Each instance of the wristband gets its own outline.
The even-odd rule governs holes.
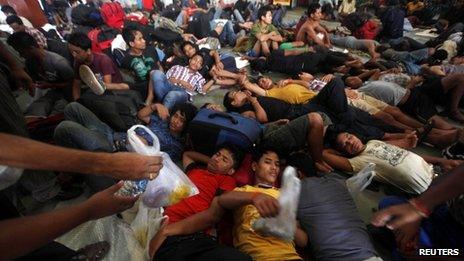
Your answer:
[[[408,201],[413,207],[415,210],[421,217],[426,218],[430,216],[431,212],[425,205],[416,199],[412,199]]]

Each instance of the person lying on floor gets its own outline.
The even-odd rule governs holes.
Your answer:
[[[292,104],[273,97],[261,96],[253,97],[249,91],[232,91],[225,94],[223,102],[224,107],[230,112],[238,112],[244,116],[254,118],[261,123],[273,122],[282,119],[292,120],[310,112],[317,112],[322,114],[326,122],[336,123],[340,123],[344,122],[347,127],[367,140],[374,139],[393,139],[402,138],[407,135],[403,133],[386,133],[382,130],[398,132],[397,128],[385,124],[371,117],[368,113],[348,105],[343,82],[338,78],[334,78],[322,91],[308,102],[304,103],[298,96],[298,92],[290,92],[290,96],[284,99],[291,97],[292,102],[301,101],[301,103]],[[266,80],[262,80],[262,84],[269,85],[270,79]],[[310,94],[307,89],[303,92]]]
[[[356,89],[380,100],[392,106],[397,106],[404,112],[422,122],[426,122],[433,117],[436,127],[445,130],[454,129],[454,127],[437,115],[436,105],[442,102],[449,100],[448,109],[450,118],[457,121],[464,120],[464,117],[458,108],[462,95],[461,91],[464,87],[461,83],[464,83],[463,74],[450,75],[442,78],[438,77],[429,77],[420,86],[419,84],[424,80],[420,77],[412,77],[405,88],[394,82],[383,80],[379,80],[382,74],[378,71],[372,70],[364,75],[368,77],[352,76],[346,77],[345,82],[349,88]],[[370,79],[363,84],[362,78]]]
[[[144,38],[142,32],[134,28],[123,28],[122,35],[124,40],[127,44],[129,48],[122,60],[121,67],[129,70],[134,73],[136,82],[140,87],[138,88],[142,93],[142,97],[147,97],[146,101],[147,105],[153,101],[153,89],[150,84],[150,72],[153,70],[163,70],[162,66],[161,66],[157,51],[155,47],[150,45],[148,47]]]
[[[107,152],[126,151],[126,133],[116,132],[100,120],[89,110],[77,102],[72,102],[66,106],[64,111],[65,117],[65,121],[61,122],[56,128],[54,132],[54,141],[61,146],[80,149],[88,151],[102,151]],[[166,107],[159,103],[155,103],[146,106],[138,112],[138,118],[158,137],[160,144],[160,150],[166,152],[174,161],[180,160],[185,141],[184,139],[188,125],[195,115],[197,110],[194,106],[188,103],[179,105],[170,112]],[[93,191],[98,191],[110,184],[114,183],[114,180],[102,177],[87,178]],[[144,131],[140,130],[135,131],[148,142],[152,142],[150,136]]]
[[[250,60],[250,67],[254,70],[263,73],[269,71],[279,72],[290,75],[296,75],[302,72],[306,72],[314,74],[320,72],[328,73],[341,71],[353,67],[361,67],[362,63],[359,59],[344,55],[340,55],[337,53],[318,47],[307,47],[293,50],[285,50],[281,49],[272,51],[267,57],[263,57],[255,58],[246,56],[241,59]]]
[[[233,85],[237,84],[237,80],[241,75],[237,73],[238,71],[234,57],[230,55],[226,55],[222,57],[216,50],[212,50],[205,48],[199,49],[198,45],[195,44],[188,41],[184,41],[181,46],[183,52],[188,59],[189,59],[199,52],[203,56],[204,60],[202,68],[199,71],[205,79],[213,79],[216,84],[225,85]]]
[[[439,76],[445,76],[453,74],[460,74],[464,73],[464,57],[462,56],[456,56],[452,58],[451,58],[449,63],[447,64],[429,66],[425,65],[422,65],[422,70],[424,73]]]
[[[346,186],[346,178],[334,172],[324,174],[319,176],[314,167],[314,163],[308,159],[307,153],[297,152],[288,157],[287,164],[296,168],[301,181],[301,190],[298,203],[297,218],[303,230],[307,233],[310,238],[310,242],[309,247],[312,255],[317,260],[365,260],[380,261],[367,230],[354,201]]]
[[[277,153],[271,150],[264,150],[255,156],[251,167],[254,173],[255,180],[254,186],[248,185],[230,191],[214,198],[209,208],[197,213],[182,221],[165,225],[171,221],[169,219],[151,241],[149,251],[151,257],[157,260],[163,260],[166,246],[169,246],[170,239],[176,236],[186,235],[199,232],[212,227],[221,219],[226,210],[234,210],[234,221],[235,225],[233,229],[234,247],[243,252],[251,256],[252,260],[303,260],[296,251],[295,246],[304,247],[308,244],[308,237],[305,232],[298,227],[296,228],[294,240],[289,242],[274,236],[266,236],[253,231],[252,226],[253,221],[261,217],[269,217],[277,215],[279,211],[279,204],[277,200],[279,196],[279,189],[274,187],[280,172],[280,164],[281,159]]]
[[[326,133],[326,138],[332,145],[332,149],[328,149],[324,150],[323,155],[324,160],[335,169],[348,172],[357,172],[363,169],[367,164],[372,162],[376,164],[376,179],[387,184],[391,184],[408,193],[415,194],[421,193],[427,189],[434,177],[433,167],[427,163],[438,165],[446,172],[459,165],[462,161],[449,160],[442,158],[427,156],[422,157],[406,149],[414,148],[417,142],[417,138],[414,133],[409,134],[405,139],[387,141],[371,140],[365,144],[355,135],[343,131],[341,126],[330,126]]]
[[[240,166],[242,159],[242,152],[232,145],[225,144],[218,147],[215,153],[211,157],[192,151],[185,152],[183,156],[183,164],[186,172],[189,178],[199,189],[199,194],[182,200],[179,203],[166,207],[164,213],[168,218],[170,223],[174,225],[179,224],[184,224],[186,219],[208,209],[215,201],[215,197],[225,192],[234,190],[236,186],[235,180],[231,177]],[[206,232],[215,224],[213,223],[209,224],[203,223],[201,228],[189,227],[190,231],[181,234],[164,237],[162,244],[156,244],[151,240],[149,250],[149,255],[152,260],[229,260],[227,261],[244,260],[251,261],[250,256],[230,247],[220,245],[215,237]],[[206,168],[200,165],[201,164],[206,164]]]
[[[187,102],[190,98],[198,93],[206,94],[211,87],[214,81],[210,80],[207,83],[205,79],[199,72],[203,64],[203,56],[200,54],[194,54],[189,60],[188,66],[184,66],[176,65],[172,67],[165,73],[159,70],[153,70],[150,74],[154,95],[157,101],[161,102],[166,108],[171,109],[177,104],[181,104]]]
[[[67,60],[63,57],[55,53],[46,50],[39,46],[34,38],[27,33],[23,32],[18,32],[9,36],[8,40],[8,44],[18,51],[21,56],[25,58],[25,63],[26,69],[35,83],[34,88],[29,91],[35,99],[27,108],[25,114],[27,120],[40,119],[56,113],[62,112],[67,103],[67,100],[71,100],[70,90],[74,77],[74,73],[73,69]]]

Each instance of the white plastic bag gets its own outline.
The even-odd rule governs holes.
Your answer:
[[[195,195],[199,193],[198,189],[190,180],[181,169],[177,167],[166,153],[160,151],[160,144],[158,139],[152,131],[143,125],[134,125],[127,131],[127,135],[129,143],[128,149],[144,155],[155,156],[162,156],[163,160],[163,167],[155,179],[150,181],[146,180],[136,181],[125,181],[124,185],[117,193],[136,195],[142,193],[143,202],[149,207],[155,208],[174,204],[187,197]],[[139,137],[135,131],[138,128],[143,128],[152,138],[152,146],[146,145]]]
[[[276,217],[270,218],[260,218],[252,224],[252,229],[261,234],[275,236],[287,241],[291,241],[293,240],[296,228],[296,215],[299,198],[301,187],[301,183],[296,174],[297,173],[295,168],[289,166],[284,170],[282,180],[282,186],[280,190],[280,196],[278,200],[280,207],[280,212]]]
[[[15,168],[7,166],[1,165],[0,166],[0,190],[2,190],[14,184],[21,178],[23,171],[23,169]]]
[[[366,166],[359,172],[350,178],[346,180],[346,185],[348,190],[353,197],[365,189],[371,182],[375,175],[375,170],[376,164],[374,163],[370,163]]]
[[[163,159],[163,167],[155,180],[149,181],[145,192],[143,195],[143,200],[146,205],[153,208],[172,205],[187,197],[193,196],[199,193],[198,189],[185,174],[182,170],[175,165],[167,154],[163,153],[162,155]]]

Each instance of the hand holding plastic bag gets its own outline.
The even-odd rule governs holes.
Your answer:
[[[295,168],[289,166],[284,170],[282,180],[282,186],[280,190],[280,196],[278,200],[280,207],[280,211],[277,217],[269,218],[260,218],[252,224],[252,229],[263,235],[269,235],[281,238],[288,241],[293,240],[296,228],[296,215],[301,187],[301,182],[297,177]]]
[[[365,189],[371,182],[375,175],[375,167],[376,167],[375,163],[370,163],[366,166],[359,172],[350,178],[346,180],[346,185],[348,190],[353,197]]]
[[[187,197],[195,195],[199,193],[198,189],[190,180],[181,169],[177,167],[166,153],[160,151],[160,146],[159,141],[155,134],[149,129],[142,125],[133,125],[127,132],[129,144],[129,150],[145,155],[152,156],[162,156],[163,160],[163,167],[160,171],[158,177],[153,180],[125,181],[124,185],[118,192],[119,194],[126,195],[135,195],[142,194],[143,202],[149,207],[155,208],[174,204]],[[153,142],[152,146],[146,145],[139,137],[135,131],[138,128],[143,128],[152,138]]]

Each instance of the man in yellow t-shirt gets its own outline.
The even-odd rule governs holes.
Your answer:
[[[279,204],[276,198],[279,196],[279,190],[273,187],[280,172],[280,159],[276,152],[267,150],[256,155],[252,164],[252,169],[255,174],[255,186],[248,185],[223,194],[214,199],[209,209],[178,222],[167,225],[163,225],[159,232],[152,240],[150,244],[150,248],[154,252],[163,242],[166,237],[176,235],[181,235],[192,234],[214,226],[221,218],[226,209],[234,209],[234,221],[235,225],[233,230],[234,242],[234,246],[239,250],[251,256],[253,260],[264,261],[302,260],[295,250],[295,243],[300,247],[306,246],[308,238],[305,232],[299,228],[296,229],[294,240],[292,243],[273,236],[267,236],[261,235],[252,230],[251,226],[255,220],[261,217],[271,217],[277,215],[279,211]]]

